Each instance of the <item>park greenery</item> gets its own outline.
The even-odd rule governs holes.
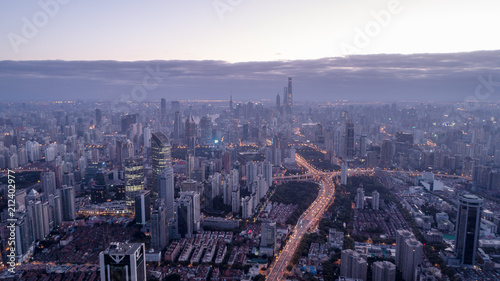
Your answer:
[[[298,206],[294,212],[286,222],[288,224],[296,225],[298,219],[302,214],[312,203],[317,197],[319,188],[317,184],[310,182],[288,182],[290,183],[285,183],[276,187],[276,189],[270,200],[270,201],[287,204],[294,204]]]

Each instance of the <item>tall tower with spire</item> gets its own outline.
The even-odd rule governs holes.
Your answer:
[[[231,113],[233,110],[233,103],[232,94],[230,97],[229,105]]]

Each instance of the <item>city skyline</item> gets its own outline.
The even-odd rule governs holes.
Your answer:
[[[0,186],[0,280],[153,280],[206,280],[263,281],[304,280],[420,281],[500,280],[500,40],[492,31],[499,23],[500,1],[432,0],[309,1],[289,0],[136,1],[132,0],[46,0],[26,1],[4,0],[0,5]]]

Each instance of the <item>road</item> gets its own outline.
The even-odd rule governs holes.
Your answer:
[[[308,231],[310,229],[312,230],[316,228],[322,216],[330,204],[335,192],[335,186],[332,180],[332,174],[326,174],[316,169],[308,163],[302,158],[302,157],[297,156],[297,163],[309,171],[307,172],[316,175],[321,187],[317,198],[303,214],[299,219],[290,237],[285,246],[276,259],[275,263],[271,267],[269,274],[267,276],[266,280],[284,280],[284,275],[286,268],[290,262],[303,237]]]

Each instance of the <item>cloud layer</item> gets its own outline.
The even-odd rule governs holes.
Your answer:
[[[343,58],[327,58],[310,60],[228,63],[223,61],[143,61],[129,62],[107,61],[0,61],[0,95],[7,101],[54,100],[112,100],[131,93],[135,86],[145,85],[144,79],[151,76],[151,69],[158,69],[161,79],[156,80],[149,78],[145,83],[154,83],[154,89],[146,91],[146,100],[168,99],[228,99],[231,94],[235,100],[253,100],[268,99],[273,100],[277,93],[282,94],[288,76],[293,77],[294,100],[307,100],[330,101],[344,99],[356,101],[365,100],[369,101],[380,100],[386,101],[401,100],[424,101],[430,100],[445,101],[459,101],[474,94],[476,86],[480,83],[478,76],[491,75],[493,81],[500,81],[500,51],[479,51],[468,53],[440,54],[386,55],[362,55]],[[491,98],[499,101],[500,86]]]

